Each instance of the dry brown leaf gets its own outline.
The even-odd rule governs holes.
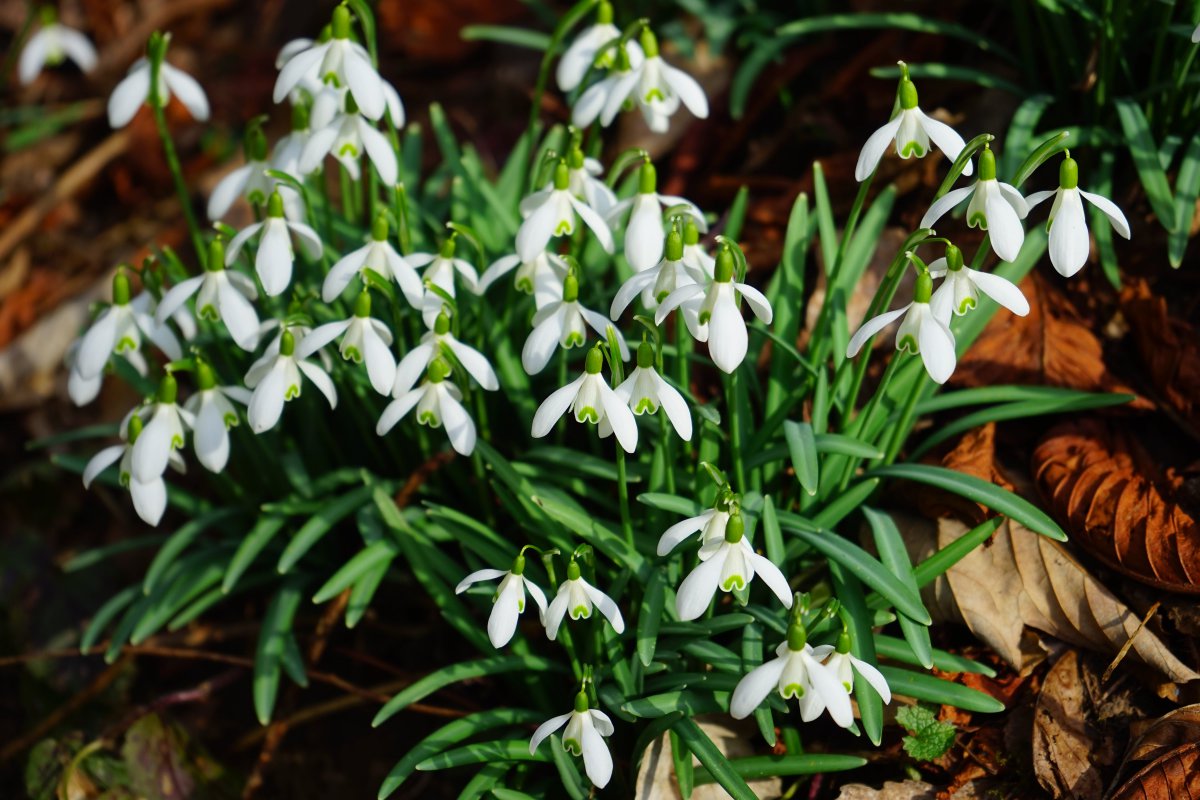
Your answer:
[[[1000,469],[994,457],[996,424],[992,422],[971,430],[962,436],[951,450],[934,462],[944,467],[965,473],[1010,490],[1015,488]],[[957,494],[922,485],[913,487],[917,506],[923,514],[932,518],[951,516],[975,525],[994,515],[990,510]]]
[[[1068,298],[1051,284],[1034,273],[1021,282],[1021,288],[1030,303],[1031,312],[1024,318],[1005,313],[996,315],[957,366],[952,381],[958,385],[987,386],[1002,384],[1051,385],[1090,391],[1135,393],[1110,372],[1104,362],[1101,342],[1078,314]],[[1151,404],[1139,397],[1133,407],[1150,408]]]
[[[1111,796],[1111,800],[1193,800],[1200,797],[1200,743],[1194,742],[1170,751],[1133,776]]]
[[[1094,760],[1100,735],[1091,723],[1080,662],[1074,650],[1066,652],[1046,675],[1036,705],[1032,739],[1034,770],[1039,783],[1055,797],[1085,800],[1101,796],[1104,786],[1104,780]]]
[[[842,787],[836,800],[935,800],[937,792],[934,786],[923,781],[906,780],[902,782],[886,781],[881,788],[876,788],[863,784],[847,784]]]
[[[1062,424],[1051,431],[1033,453],[1033,470],[1041,493],[1074,540],[1112,568],[1155,587],[1185,593],[1200,593],[1200,524],[1174,500],[1176,482],[1165,476],[1133,438],[1096,419]]]
[[[986,545],[977,548],[922,592],[935,617],[960,620],[1010,664],[1021,671],[1030,667],[1037,656],[1023,632],[1029,627],[1072,644],[1113,657],[1133,636],[1129,656],[1154,669],[1173,684],[1200,679],[1200,674],[1178,659],[1149,627],[1142,627],[1140,618],[1089,573],[1061,545],[1007,519]],[[955,519],[942,519],[934,529],[902,524],[914,559],[936,547],[943,548],[967,532],[967,527]]]
[[[1131,735],[1136,736],[1130,745],[1126,761],[1143,761],[1155,759],[1178,746],[1200,740],[1200,703],[1179,708],[1155,720],[1135,723],[1131,726]]]
[[[674,772],[669,734],[665,733],[647,747],[639,767],[634,800],[680,800],[681,796]],[[702,715],[694,720],[727,759],[753,755],[752,746],[754,725],[732,728],[727,717],[715,715]],[[756,796],[764,800],[781,797],[782,779],[776,777],[747,781]],[[695,786],[691,795],[692,800],[727,800],[729,794],[717,784]],[[693,756],[693,763],[698,766],[700,762]]]
[[[1200,431],[1200,331],[1186,322],[1169,316],[1165,297],[1153,295],[1146,281],[1141,280],[1125,288],[1121,296],[1121,309],[1130,323],[1135,341],[1155,387],[1168,404],[1188,422],[1194,431]]]

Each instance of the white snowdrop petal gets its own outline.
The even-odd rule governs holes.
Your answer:
[[[625,626],[619,607],[608,595],[589,584],[584,583],[583,589],[599,611],[610,623],[617,634],[623,633]]]
[[[1054,196],[1058,190],[1046,190],[1032,193],[1024,198],[1027,206],[1031,210],[1044,201]]]
[[[610,781],[613,769],[613,763],[610,752],[599,733],[590,725],[585,725],[583,729],[581,746],[586,774],[595,786],[600,789],[604,788]]]
[[[115,463],[124,455],[126,445],[118,444],[105,448],[98,452],[90,459],[85,467],[82,477],[83,487],[87,490],[98,475],[110,466]]]
[[[327,346],[340,336],[350,327],[352,320],[346,319],[323,324],[304,335],[296,345],[295,354],[296,359],[300,360],[309,358],[318,351]]]
[[[891,702],[891,690],[886,680],[880,671],[873,665],[851,655],[850,660],[854,668],[881,697],[885,704]]]
[[[519,584],[512,580],[500,593],[496,598],[489,616],[487,627],[488,636],[493,647],[500,649],[510,641],[515,633],[519,619],[519,597],[517,593]]]
[[[265,223],[259,222],[250,225],[238,232],[230,241],[226,249],[225,266],[229,267],[236,261],[241,250],[251,237],[260,231]]]
[[[217,402],[209,401],[202,404],[197,416],[193,437],[194,450],[198,461],[208,470],[215,473],[221,472],[226,466],[230,452],[230,439],[222,410]]]
[[[433,356],[434,346],[429,343],[423,343],[416,346],[405,355],[398,364],[391,393],[397,397],[411,389],[423,375]]]
[[[729,710],[733,719],[744,719],[753,713],[778,685],[787,658],[774,658],[755,668],[741,679],[736,686],[731,698]]]
[[[551,734],[563,726],[570,718],[572,714],[568,713],[551,718],[543,723],[536,729],[530,741],[530,754],[535,753],[540,744]]]
[[[708,100],[702,87],[691,75],[664,62],[662,66],[662,78],[683,104],[695,117],[702,119],[707,118],[709,111]]]
[[[291,281],[294,257],[286,226],[281,220],[271,220],[264,226],[255,261],[255,268],[267,296],[278,296],[286,290]]]
[[[524,221],[517,232],[516,241],[517,254],[523,263],[531,262],[538,254],[544,251],[548,242],[555,232],[557,221],[557,211],[556,204],[549,199],[535,209]]]
[[[835,723],[842,727],[849,727],[853,722],[853,713],[848,694],[836,676],[823,665],[818,663],[810,657],[805,658],[809,678],[816,693],[819,694]]]
[[[931,228],[943,216],[964,200],[975,191],[976,187],[972,186],[952,190],[934,202],[923,217],[919,224],[919,228]]]
[[[205,93],[199,83],[190,75],[164,62],[161,65],[161,76],[171,91],[188,110],[194,119],[201,122],[207,121],[210,113],[208,100]]]
[[[295,54],[285,63],[278,76],[273,91],[273,99],[275,103],[281,103],[288,95],[306,76],[318,68],[332,42],[326,42],[305,49]],[[279,56],[284,56],[282,51]]]
[[[948,125],[930,117],[917,108],[913,110],[921,126],[933,143],[939,147],[950,161],[955,161],[965,146],[963,138]],[[974,170],[969,161],[961,174],[969,177]]]
[[[680,543],[703,529],[716,512],[710,509],[698,516],[686,519],[669,527],[660,538],[657,548],[657,555],[661,557],[667,555]]]
[[[657,197],[653,195],[639,195],[633,205],[633,209],[625,235],[625,256],[631,267],[636,271],[650,270],[662,259],[664,244],[662,213]]]
[[[394,187],[398,180],[398,164],[395,152],[387,138],[379,131],[365,122],[359,120],[359,132],[371,163],[377,171],[384,184],[389,187]]]
[[[285,399],[285,393],[287,389],[284,371],[278,366],[274,366],[256,383],[248,409],[248,419],[252,430],[256,433],[261,433],[274,427],[281,415]]]
[[[731,284],[727,284],[728,290],[722,291],[713,306],[709,326],[709,347],[710,357],[721,370],[727,373],[733,373],[745,358],[748,347],[748,334],[744,320],[733,300]]]
[[[161,477],[157,477],[147,482],[142,482],[132,478],[129,487],[131,496],[135,510],[141,519],[151,526],[157,526],[165,511],[167,500],[166,484]]]
[[[955,346],[953,337],[948,328],[929,312],[920,325],[918,332],[918,343],[920,355],[931,378],[940,384],[945,383],[953,373],[956,363]]]
[[[768,299],[755,287],[742,283],[735,284],[738,291],[747,302],[755,316],[768,325],[773,321],[773,311]]]
[[[681,621],[688,621],[699,618],[708,608],[717,589],[725,562],[724,554],[729,551],[725,548],[697,566],[678,587],[676,598],[676,612]]]
[[[1024,231],[1018,213],[999,191],[990,191],[985,198],[985,210],[992,248],[1000,259],[1011,262],[1017,258],[1024,240]]]
[[[164,324],[175,312],[179,310],[190,297],[198,291],[205,278],[205,274],[189,278],[175,285],[165,293],[155,312],[155,320],[158,325]]]
[[[536,375],[544,369],[557,348],[564,329],[564,317],[560,308],[537,324],[526,339],[521,356],[523,369],[530,375]]]
[[[207,206],[207,215],[210,220],[217,220],[224,216],[233,204],[243,193],[251,176],[252,170],[262,165],[246,164],[225,175],[212,191]]]
[[[311,133],[300,154],[297,164],[298,170],[302,173],[300,177],[306,176],[320,167],[324,159],[329,153],[339,135],[339,127],[333,124],[317,129]]]
[[[400,395],[386,406],[376,426],[376,434],[382,436],[389,432],[397,422],[409,413],[417,404],[424,395],[424,388],[414,388]]]
[[[148,63],[133,68],[118,84],[110,96],[107,107],[108,120],[111,127],[117,129],[125,127],[134,117],[148,96],[150,77]]]
[[[75,357],[75,367],[83,378],[91,378],[101,375],[115,347],[119,319],[117,307],[111,307],[102,312],[83,337]]]
[[[460,594],[476,582],[495,580],[509,574],[505,571],[496,569],[486,568],[471,573],[464,578],[455,588],[455,593]]]
[[[969,273],[969,279],[986,295],[1013,313],[1022,316],[1028,315],[1030,309],[1029,303],[1017,285],[1004,278],[993,274],[969,269],[964,267]]]
[[[687,403],[681,394],[656,372],[654,376],[657,387],[657,396],[662,408],[681,440],[690,441],[693,430],[693,423]]]
[[[363,357],[371,384],[375,391],[382,395],[389,395],[394,384],[396,369],[396,363],[389,347],[372,327],[363,336]]]
[[[289,220],[285,223],[287,228],[295,236],[302,252],[311,260],[319,259],[323,253],[323,246],[320,238],[314,229],[304,223]]]
[[[855,169],[855,177],[857,181],[862,182],[873,173],[882,157],[894,140],[902,120],[900,114],[878,129],[868,139],[861,150]]]
[[[21,53],[18,65],[18,75],[20,82],[24,85],[30,84],[38,75],[45,64],[49,52],[51,32],[49,28],[45,28],[35,33],[30,37]]]
[[[470,456],[474,449],[476,442],[476,429],[473,421],[462,405],[447,392],[442,392],[440,408],[444,427],[454,449],[461,455]]]
[[[1125,239],[1131,239],[1129,224],[1126,217],[1119,207],[1108,198],[1079,189],[1080,195],[1102,211],[1109,219],[1114,229]]]
[[[636,449],[638,434],[636,419],[629,407],[620,399],[606,383],[599,383],[600,400],[604,411],[604,416],[611,426],[619,444],[627,453],[633,453]]]
[[[337,402],[337,395],[335,386],[330,376],[313,363],[305,361],[297,361],[297,367],[317,388],[326,397],[331,409],[336,408]]]
[[[624,282],[614,297],[610,309],[609,317],[614,321],[618,320],[621,315],[633,300],[637,296],[655,283],[658,274],[655,269],[637,272]]]
[[[221,318],[234,341],[244,349],[252,349],[257,340],[257,332],[259,328],[259,321],[253,305],[228,279],[218,284],[218,298]]]
[[[355,48],[347,47],[343,59],[343,70],[350,92],[363,115],[370,120],[377,120],[382,116],[386,108],[386,100],[383,90],[382,79],[366,57]],[[394,184],[394,177],[389,183]]]
[[[597,212],[573,196],[569,196],[569,201],[572,207],[582,220],[592,231],[606,253],[611,253],[615,250],[612,234],[606,222]]]
[[[640,78],[641,70],[635,67],[630,72],[613,76],[605,80],[611,80],[604,105],[599,116],[600,122],[603,127],[610,125],[637,84]]]
[[[695,298],[704,292],[704,287],[698,284],[689,284],[678,288],[660,302],[655,313],[655,323],[660,326],[670,313],[681,305]]]
[[[537,410],[532,423],[531,433],[534,438],[541,438],[545,436],[551,431],[555,424],[569,409],[586,377],[585,373],[569,384],[555,391],[544,400]]]
[[[499,383],[495,372],[485,356],[477,350],[464,343],[452,338],[447,342],[455,356],[473,379],[486,391],[495,391],[499,389]]]
[[[752,552],[747,552],[746,556],[753,568],[757,577],[761,578],[786,608],[790,608],[793,602],[793,594],[786,578],[776,565],[765,557]]]

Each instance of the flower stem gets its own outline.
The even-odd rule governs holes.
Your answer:
[[[619,443],[615,443],[616,454],[615,458],[618,478],[618,490],[619,506],[623,532],[626,543],[632,546],[634,542],[634,538],[630,511],[628,487],[625,458],[625,454]]]
[[[862,412],[851,424],[847,434],[851,436],[857,436],[868,428],[882,397],[886,396],[886,391],[903,358],[904,351],[896,351],[889,360],[879,384]],[[844,490],[852,478],[859,459],[849,457],[846,469],[839,484],[838,492]]]
[[[831,317],[834,299],[840,295],[837,290],[841,270],[849,245],[866,202],[866,198],[875,174],[874,170],[869,177],[859,185],[859,189],[846,221],[833,262],[827,271],[826,294],[814,328],[816,345],[814,361],[821,362],[828,354],[828,349],[834,338],[826,333],[825,328]]]
[[[158,91],[161,62],[152,58],[149,103],[152,109],[158,135],[163,148],[164,154],[190,235],[200,268],[205,268],[207,254],[202,235],[192,207],[190,195],[184,178],[182,168],[165,117],[164,105]]]
[[[906,400],[885,453],[884,464],[892,464],[898,455],[911,429],[916,406],[924,393],[923,389],[929,379],[926,375],[922,375],[910,392]]]
[[[731,455],[736,484],[739,491],[744,491],[747,486],[742,454],[743,423],[740,412],[740,405],[738,393],[740,388],[739,379],[739,369],[735,369],[726,379],[726,397],[730,423],[730,435]]]

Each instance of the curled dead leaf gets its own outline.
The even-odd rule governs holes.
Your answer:
[[[1193,742],[1170,751],[1142,769],[1111,795],[1111,800],[1191,800],[1200,796],[1200,742]]]
[[[1166,298],[1152,293],[1146,280],[1140,280],[1125,288],[1120,299],[1122,311],[1129,321],[1138,350],[1155,387],[1166,403],[1188,423],[1194,432],[1200,432],[1200,331],[1185,321],[1169,316]]]
[[[1200,703],[1181,707],[1157,719],[1134,724],[1131,728],[1131,734],[1135,736],[1129,747],[1125,762],[1153,760],[1182,745],[1200,740]]]
[[[934,463],[981,479],[1010,490],[1015,488],[996,462],[995,449],[996,424],[992,422],[971,430],[960,437],[954,447]],[[916,505],[922,513],[931,518],[951,516],[973,525],[979,524],[995,514],[984,506],[953,493],[925,486],[914,486]]]
[[[1185,593],[1200,594],[1200,524],[1173,499],[1179,483],[1164,473],[1132,437],[1095,419],[1062,424],[1051,431],[1032,454],[1034,474],[1043,497],[1075,541],[1112,568],[1155,587]]]
[[[1056,798],[1087,800],[1102,795],[1105,781],[1100,768],[1111,764],[1114,760],[1111,743],[1106,741],[1093,723],[1089,699],[1084,684],[1083,665],[1075,650],[1065,652],[1045,676],[1036,704],[1032,740],[1034,770],[1039,783]]]

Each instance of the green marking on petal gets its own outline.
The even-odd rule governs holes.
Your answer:
[[[337,155],[340,157],[348,156],[352,158],[358,158],[359,154],[358,149],[351,143],[345,143],[338,151]]]
[[[572,226],[569,220],[562,220],[557,224],[555,231],[555,236],[561,236],[571,234]]]
[[[600,416],[596,409],[587,405],[577,413],[576,417],[578,422],[584,422],[596,424],[600,421]]]
[[[843,680],[842,684],[844,688],[847,692],[850,692],[852,687],[850,683]]]
[[[171,447],[174,449],[178,449],[183,448],[184,444],[184,440],[182,435],[173,435],[171,441]]]
[[[665,101],[665,97],[659,88],[656,87],[651,89],[644,95],[643,102],[649,103],[656,101],[656,100],[661,102]]]
[[[198,310],[198,314],[202,319],[206,319],[210,321],[215,322],[219,320],[219,315],[216,308],[211,304],[207,304]]]
[[[300,396],[301,390],[299,384],[294,384],[286,388],[285,395],[285,401],[289,401]]]
[[[230,412],[223,415],[223,421],[227,429],[235,427],[239,424],[239,420],[236,414]]]
[[[578,756],[582,755],[582,748],[579,741],[574,739],[563,739],[563,746],[565,750],[573,755]]]
[[[969,227],[977,227],[983,230],[987,230],[987,220],[985,214],[982,212],[977,212],[969,216],[968,223]]]
[[[518,612],[523,613],[525,609],[525,601],[522,599],[518,599]]]
[[[707,311],[702,311],[699,315],[699,324],[703,325],[708,323],[711,317],[711,312]]]
[[[910,335],[904,335],[897,343],[897,350],[903,351],[906,350],[914,354],[919,353],[919,346],[916,339]]]
[[[117,353],[122,353],[128,351],[133,351],[137,349],[137,343],[131,338],[126,336],[121,338],[116,344],[114,350]]]
[[[585,605],[580,605],[570,609],[570,615],[573,620],[584,619],[588,618],[590,615],[590,611]]]
[[[958,315],[963,315],[976,306],[976,302],[974,298],[968,297],[964,297],[957,310]]]
[[[651,398],[642,398],[637,404],[636,408],[634,410],[635,414],[641,415],[647,413],[652,414],[657,411],[657,406]]]
[[[746,585],[744,578],[740,575],[732,575],[722,583],[722,589],[727,592],[744,589]]]
[[[520,291],[527,294],[532,294],[533,290],[533,284],[528,278],[519,278],[515,284],[516,288]]]
[[[124,488],[128,488],[130,484],[131,477],[130,473],[123,471],[119,473],[119,484]]]
[[[423,411],[418,416],[418,422],[432,428],[436,428],[440,427],[440,419],[431,411]]]
[[[343,354],[344,359],[353,361],[355,363],[362,363],[363,358],[362,355],[358,349],[354,347],[347,347]]]
[[[267,199],[264,193],[260,189],[255,189],[247,196],[247,200],[254,205],[260,205],[266,203]]]
[[[584,335],[578,332],[570,332],[562,342],[562,346],[567,349],[583,346],[585,343],[585,339]]]
[[[797,683],[791,683],[784,686],[780,691],[781,695],[784,699],[797,698],[804,697],[805,691],[802,685]]]
[[[926,152],[924,148],[916,141],[910,141],[904,145],[901,151],[901,156],[904,158],[914,157],[919,158],[923,158]]]

